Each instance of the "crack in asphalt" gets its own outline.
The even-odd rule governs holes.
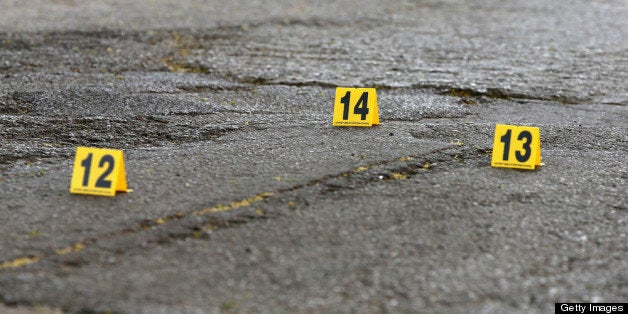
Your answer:
[[[256,213],[225,220],[210,215],[217,213],[228,212],[241,208],[249,207],[253,204],[261,202],[272,197],[318,185],[322,185],[329,181],[354,177],[358,178],[360,184],[367,184],[381,181],[382,179],[391,180],[405,179],[430,168],[430,163],[446,161],[451,161],[451,154],[460,155],[464,154],[457,145],[449,145],[420,154],[375,162],[342,172],[328,175],[300,184],[270,192],[264,192],[239,200],[234,201],[226,205],[220,204],[210,207],[192,211],[188,213],[179,212],[149,220],[142,221],[135,227],[98,235],[78,241],[72,244],[43,253],[17,257],[6,260],[0,263],[0,271],[19,268],[46,260],[58,256],[63,256],[83,251],[99,242],[137,234],[146,231],[160,231],[165,232],[166,236],[158,237],[148,242],[159,243],[167,243],[169,238],[198,238],[202,236],[202,231],[207,229],[216,230],[243,224],[259,219],[266,219],[270,217],[267,213]],[[209,216],[202,224],[194,223],[189,226],[183,226],[188,231],[176,231],[177,227],[173,228],[175,232],[169,232],[168,227],[172,226],[173,222],[194,216]],[[366,170],[393,164],[400,163],[406,164],[379,171],[383,173],[374,176],[367,174]],[[467,151],[466,154],[475,154],[476,152]],[[433,155],[439,158],[428,160]],[[67,262],[61,261],[62,264]]]
[[[62,66],[66,71],[93,72],[119,73],[138,70],[147,71],[166,71],[178,73],[217,74],[227,80],[249,85],[282,85],[298,87],[336,87],[338,82],[319,80],[292,81],[284,78],[276,79],[258,76],[242,76],[232,73],[230,69],[215,69],[211,63],[207,64],[201,59],[194,58],[190,53],[210,50],[216,45],[216,41],[240,42],[239,39],[252,29],[275,25],[316,27],[327,26],[355,26],[356,21],[339,21],[316,18],[309,19],[273,19],[238,25],[223,25],[203,30],[189,29],[175,29],[144,31],[103,30],[91,31],[74,31],[18,34],[0,33],[0,40],[4,43],[0,48],[0,52],[11,56],[13,51],[24,51],[30,54],[42,51],[45,60],[37,64],[28,64],[29,58],[18,58],[6,64],[6,72],[22,73],[32,67],[43,70],[49,65]],[[459,97],[465,99],[478,99],[531,100],[556,101],[565,104],[578,104],[591,101],[590,97],[581,97],[557,93],[547,94],[529,93],[497,87],[479,88],[458,87],[453,84],[443,84],[424,82],[402,86],[376,84],[372,86],[381,90],[398,89],[432,90],[441,95]],[[116,49],[128,45],[141,45],[155,53],[150,57],[132,57],[128,62],[120,62],[116,56]],[[195,92],[214,90],[213,86],[182,86],[182,91]],[[357,21],[361,25],[372,28],[381,26],[381,21],[367,19]],[[50,53],[50,49],[60,52],[61,56],[68,53],[74,55],[77,62],[70,62]],[[13,113],[23,113],[21,108],[4,104],[0,111],[4,110]],[[274,58],[289,59],[292,52],[284,49]],[[255,53],[244,51],[235,56],[255,57]],[[218,89],[239,90],[246,87],[217,87]],[[609,101],[604,104],[617,105],[626,105],[626,103]],[[393,69],[402,70],[396,64]]]
[[[556,101],[566,105],[571,104],[578,104],[592,100],[589,98],[579,98],[571,96],[560,95],[538,96],[508,90],[501,88],[488,88],[484,91],[467,88],[459,88],[443,86],[438,88],[439,94],[447,96],[453,96],[463,98],[477,98],[486,97],[491,99],[514,100],[531,100],[552,101]]]
[[[373,84],[368,86],[380,90],[401,90],[430,91],[439,95],[455,97],[466,99],[482,100],[483,98],[519,101],[529,100],[544,101],[555,101],[567,105],[579,104],[591,101],[591,98],[580,98],[572,96],[560,95],[556,94],[554,95],[542,96],[507,90],[503,88],[486,88],[486,90],[466,88],[461,88],[451,84],[430,84],[420,83],[402,86],[397,86],[382,84]],[[248,84],[258,86],[280,86],[303,87],[337,88],[338,84],[331,82],[313,80],[303,81],[296,81],[276,80],[263,77],[242,77],[226,73],[225,78],[233,82],[243,84]],[[361,84],[349,85],[343,87],[365,87]],[[206,68],[204,73],[208,74],[212,71]],[[610,103],[614,105],[624,105],[620,103]],[[192,67],[194,71],[198,69]]]

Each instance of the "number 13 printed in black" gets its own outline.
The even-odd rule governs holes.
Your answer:
[[[505,125],[498,124],[495,129],[495,133],[491,166],[496,167],[508,168],[527,169],[532,170],[541,165],[540,161],[541,157],[540,152],[540,129],[536,127]]]
[[[524,151],[523,155],[520,151],[516,151],[515,154],[516,159],[520,162],[526,162],[531,156],[531,150],[532,134],[528,131],[522,131],[517,138],[519,140],[526,140],[522,145]],[[504,144],[503,161],[509,160],[511,135],[512,131],[510,128],[501,138],[501,140]]]

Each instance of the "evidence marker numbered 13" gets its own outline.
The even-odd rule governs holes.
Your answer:
[[[131,192],[132,190],[127,189],[126,175],[122,150],[84,147],[77,147],[70,187],[70,192],[76,194],[85,194],[105,196],[115,196],[117,191],[126,192]]]
[[[335,95],[333,118],[332,126],[371,126],[379,124],[378,108],[376,92],[375,88],[353,88],[337,87]]]
[[[523,169],[532,170],[541,165],[540,134],[540,129],[536,127],[507,125],[497,124],[495,130],[493,149],[492,153],[491,166],[494,167]]]

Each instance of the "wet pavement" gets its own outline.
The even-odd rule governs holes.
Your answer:
[[[556,302],[625,302],[628,297],[627,185],[628,49],[628,4],[624,1],[573,1],[568,3],[476,1],[402,1],[392,5],[374,1],[341,1],[313,4],[303,1],[253,1],[246,4],[193,1],[174,2],[160,1],[129,2],[112,0],[96,4],[77,1],[0,2],[0,215],[6,219],[0,230],[0,311],[31,312],[213,313],[224,312],[549,312]],[[129,187],[135,191],[108,198],[68,193],[76,146],[123,148]],[[544,166],[532,172],[489,167],[494,128],[497,123],[539,126]],[[377,87],[381,125],[370,128],[331,127],[335,86]]]

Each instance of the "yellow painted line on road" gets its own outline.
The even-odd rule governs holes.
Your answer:
[[[254,203],[261,201],[273,195],[273,192],[265,192],[241,200],[232,202],[228,205],[221,204],[211,207],[195,211],[188,215],[179,212],[176,215],[172,216],[157,218],[153,220],[157,225],[163,225],[173,220],[182,218],[186,216],[194,215],[197,216],[226,211],[249,206]],[[46,256],[24,256],[5,261],[0,264],[0,271],[3,270],[13,268],[18,268],[38,262]],[[54,250],[54,255],[65,255],[82,251],[89,245],[85,242],[78,242],[72,245]],[[141,232],[143,230],[149,229],[152,227],[143,227],[131,233]],[[90,243],[95,241],[87,241]]]
[[[56,249],[55,252],[57,255],[65,255],[70,253],[82,251],[84,248],[85,250],[85,244],[81,243],[83,242],[79,242],[73,245],[64,248]]]
[[[239,201],[235,201],[227,205],[220,204],[215,206],[203,209],[193,212],[193,215],[203,215],[211,213],[222,212],[231,210],[243,207],[249,206],[254,203],[261,201],[273,195],[273,192],[264,192],[257,195]]]
[[[4,270],[5,269],[22,267],[23,266],[38,262],[38,261],[42,258],[38,256],[26,256],[28,257],[23,257],[17,258],[4,262],[0,265],[0,270]]]
[[[272,192],[264,192],[238,201],[234,201],[227,205],[220,204],[210,207],[194,211],[188,214],[179,212],[173,215],[158,218],[151,220],[155,225],[143,226],[136,230],[124,231],[117,236],[136,233],[146,230],[152,229],[154,226],[167,224],[171,221],[183,218],[187,216],[199,216],[213,213],[224,212],[248,206],[266,199],[275,194]],[[16,258],[0,263],[0,271],[6,269],[23,267],[40,261],[47,256],[41,255],[39,256],[28,256]],[[55,250],[53,255],[64,255],[83,251],[90,244],[98,240],[87,240],[89,241],[78,242],[72,245]],[[345,177],[351,174],[362,172],[374,168],[380,164],[372,164],[365,166],[360,166],[344,173],[339,174],[337,177]],[[404,179],[407,177],[400,173],[392,172],[391,179]],[[414,160],[416,156],[406,156],[395,160],[407,162]],[[427,169],[430,167],[430,163],[426,161],[422,168]],[[104,236],[110,238],[111,233]]]

